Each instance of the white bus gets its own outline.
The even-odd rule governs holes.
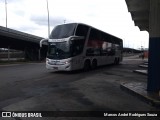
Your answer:
[[[46,60],[46,68],[50,70],[57,71],[69,71],[81,69],[84,69],[85,71],[90,69],[94,69],[98,66],[110,64],[114,63],[117,64],[122,61],[122,56],[123,44],[122,40],[116,37],[85,24],[79,23],[70,23],[68,24],[64,24],[56,26],[51,33],[49,39],[44,39],[40,41],[40,46],[42,46],[43,41],[47,41],[48,43],[48,50]]]

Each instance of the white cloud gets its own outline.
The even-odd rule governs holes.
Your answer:
[[[124,41],[124,46],[130,47],[139,48],[142,46],[148,47],[148,41],[149,37],[147,32],[140,32],[138,28],[134,26],[134,23],[131,18],[130,13],[128,13],[127,6],[124,0],[83,0],[85,1],[79,0],[48,0],[49,4],[50,16],[50,21],[51,27],[52,29],[55,25],[63,23],[65,19],[67,23],[70,22],[80,22],[85,23],[104,31],[112,34],[123,39]],[[7,0],[8,16],[8,27],[11,28],[29,33],[44,37],[48,37],[47,26],[47,13],[46,0]],[[0,24],[1,26],[5,26],[5,6],[4,1],[0,1]]]

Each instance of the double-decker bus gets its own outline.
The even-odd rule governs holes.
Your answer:
[[[50,70],[57,71],[70,71],[74,70],[83,69],[86,71],[90,69],[94,69],[98,66],[110,64],[114,63],[117,64],[122,61],[122,56],[123,44],[122,40],[114,36],[97,29],[91,26],[85,24],[79,23],[67,23],[69,24],[64,24],[56,26],[51,33],[49,37],[49,39],[44,39],[40,41],[40,47],[44,41],[48,41],[48,50],[46,60],[46,68]]]

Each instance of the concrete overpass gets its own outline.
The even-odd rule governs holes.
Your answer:
[[[29,60],[39,60],[39,57],[40,55],[42,59],[45,55],[46,49],[48,48],[44,47],[41,49],[44,49],[40,51],[39,43],[41,39],[42,39],[44,38],[32,35],[18,31],[8,28],[7,28],[0,26],[0,48],[8,48],[12,49],[21,50],[25,52],[25,58]]]
[[[141,31],[145,30],[149,32],[149,60],[148,75],[148,79],[147,90],[149,91],[156,92],[160,91],[160,13],[160,0],[125,0],[128,7],[128,10],[131,14],[133,20],[136,26],[138,26]]]

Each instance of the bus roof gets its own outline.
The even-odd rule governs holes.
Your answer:
[[[58,24],[60,25],[71,24],[75,24],[79,25],[79,24],[87,26],[97,30],[104,33],[116,38],[120,40],[121,42],[122,40],[122,39],[111,34],[103,31],[92,26],[84,23],[72,22],[74,23],[70,23]],[[58,25],[57,24],[57,26],[58,26]]]

